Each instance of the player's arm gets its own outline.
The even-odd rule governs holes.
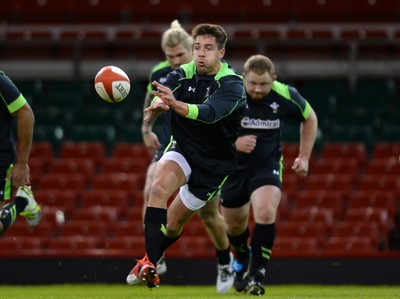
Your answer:
[[[18,155],[17,160],[9,177],[13,179],[13,186],[17,188],[23,185],[30,185],[30,177],[29,179],[30,172],[28,163],[32,144],[34,125],[35,120],[33,112],[31,108],[27,102],[26,104],[12,114],[17,117],[17,126],[18,148]]]
[[[221,87],[216,90],[204,103],[205,104],[188,104],[189,111],[187,117],[189,118],[198,120],[207,123],[214,123],[227,116],[231,114],[240,107],[244,107],[246,100],[246,96],[243,85],[242,81],[238,79],[232,80],[221,82]]]
[[[309,166],[309,161],[316,138],[317,134],[318,126],[318,120],[314,110],[308,105],[309,109],[310,109],[308,117],[301,123],[300,132],[300,137],[299,154],[297,158],[296,158],[292,167],[296,174],[303,177],[307,175]]]
[[[153,126],[157,118],[155,117],[147,121],[144,116],[142,123],[142,125],[141,130],[144,143],[147,147],[155,149],[159,147],[160,143],[157,136],[152,130],[153,130]],[[146,94],[144,101],[144,110],[148,108],[150,106],[153,96],[151,92],[147,91]]]

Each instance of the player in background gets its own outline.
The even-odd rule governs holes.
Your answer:
[[[215,195],[215,199],[210,201],[198,211],[198,215],[205,227],[216,249],[217,263],[217,280],[216,287],[218,293],[225,293],[232,288],[234,280],[234,272],[231,267],[233,260],[233,256],[229,249],[230,244],[226,232],[226,228],[224,220],[219,211],[219,197]],[[185,31],[176,19],[171,23],[171,27],[163,33],[161,44],[162,49],[166,56],[166,60],[161,62],[154,67],[151,73],[144,104],[144,109],[150,106],[153,90],[152,82],[156,81],[160,83],[164,83],[168,73],[179,68],[183,64],[191,62],[193,59],[192,49],[193,43],[192,37]],[[154,170],[157,163],[160,159],[171,140],[170,121],[171,112],[168,111],[149,121],[143,121],[142,128],[142,134],[145,145],[149,148],[156,149],[156,153],[151,164],[149,165],[144,192],[143,219],[146,211],[148,200],[150,187],[153,181]],[[160,275],[165,273],[167,269],[164,257],[157,265],[157,271]],[[153,126],[157,118],[161,131],[157,135],[153,132]],[[130,277],[129,275],[126,282],[130,283]]]
[[[32,142],[34,126],[34,114],[29,104],[14,83],[6,76],[4,72],[0,71],[0,173],[0,235],[4,234],[7,230],[15,221],[18,215],[24,216],[30,226],[34,226],[38,225],[41,219],[41,209],[34,198],[30,186],[30,171],[28,163]],[[17,119],[17,127],[18,151],[17,151],[13,134],[13,120],[15,116]],[[17,190],[14,198],[12,200],[13,189]],[[9,199],[10,201],[6,204]]]
[[[300,136],[299,153],[292,166],[292,170],[300,177],[305,177],[308,171],[310,158],[316,137],[318,122],[316,114],[310,105],[299,93],[295,88],[284,84],[278,81],[273,62],[267,57],[260,55],[253,55],[245,62],[243,75],[247,97],[248,108],[242,121],[242,127],[235,145],[238,151],[238,171],[234,174],[229,176],[221,191],[221,211],[227,223],[228,236],[236,255],[235,266],[236,274],[234,286],[238,292],[246,291],[253,295],[261,295],[265,293],[263,284],[275,237],[275,219],[281,196],[283,163],[281,137],[284,120],[289,119],[300,124]],[[248,226],[250,211],[251,204],[255,223],[251,240],[249,245],[250,230]]]

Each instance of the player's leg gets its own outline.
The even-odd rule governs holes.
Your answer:
[[[151,184],[152,184],[154,172],[156,165],[157,162],[161,156],[161,154],[159,158],[158,156],[161,151],[158,151],[155,156],[152,163],[148,167],[146,175],[146,179],[144,189],[144,200],[142,210],[143,223],[144,221],[145,213],[147,206],[150,188]],[[165,274],[167,271],[167,267],[166,262],[164,257],[158,262],[157,267],[157,273],[160,275]]]
[[[230,242],[236,255],[236,259],[233,267],[235,268],[236,274],[234,284],[235,289],[240,293],[246,289],[249,279],[249,270],[251,259],[251,252],[249,242],[250,231],[248,226],[250,207],[250,202],[248,202],[239,207],[230,207],[222,206],[221,209],[224,220],[225,219],[227,226],[227,230]]]
[[[260,295],[264,294],[264,280],[266,273],[267,265],[270,259],[275,238],[275,222],[277,210],[280,202],[281,195],[281,191],[278,187],[271,185],[267,185],[259,188],[254,191],[251,196],[251,201],[255,224],[251,242],[252,254],[252,261],[250,271],[249,293],[256,295]]]
[[[144,200],[143,204],[142,213],[143,220],[144,222],[144,218],[146,209],[148,203],[148,199],[151,185],[153,180],[154,171],[157,162],[152,162],[148,167],[146,174],[146,179],[144,189]]]
[[[233,260],[233,256],[230,250],[230,243],[227,234],[225,221],[219,210],[219,196],[215,196],[212,200],[208,202],[205,206],[198,211],[198,215],[205,227],[216,249],[217,261],[218,264],[217,269],[218,270],[216,287],[218,293],[225,293],[232,288],[234,281],[234,271],[232,267]]]
[[[163,253],[164,234],[167,223],[167,207],[168,201],[172,194],[181,186],[186,183],[188,172],[190,173],[190,168],[187,164],[182,155],[172,152],[164,155],[162,159],[158,162],[154,171],[154,175],[149,194],[149,200],[146,209],[144,222],[145,226],[145,241],[147,254],[142,260],[138,260],[137,264],[131,271],[127,278],[128,284],[136,284],[142,282],[147,282],[148,287],[157,287],[159,282],[159,278],[154,266],[156,265]],[[184,172],[180,165],[186,165]],[[142,277],[144,272],[148,277]],[[178,162],[174,161],[175,158]]]

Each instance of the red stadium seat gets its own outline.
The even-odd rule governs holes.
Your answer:
[[[373,158],[376,159],[386,159],[391,158],[398,159],[398,158],[400,154],[400,143],[377,143],[374,145],[373,154]]]
[[[314,206],[313,206],[309,208],[298,209],[294,209],[291,215],[287,221],[303,222],[307,221],[311,222],[320,221],[325,223],[328,225],[332,225],[335,221],[334,213],[333,209]]]
[[[397,212],[396,193],[392,191],[388,190],[383,191],[375,190],[367,190],[363,191],[356,191],[350,194],[348,200],[348,208],[354,209],[359,208],[365,208],[370,207],[374,208],[383,209],[387,211],[390,218],[394,218]]]
[[[35,185],[37,181],[37,178],[43,174],[47,173],[48,169],[48,160],[46,163],[46,159],[41,158],[37,157],[32,157],[29,159],[30,177],[32,178],[32,182],[31,183],[35,190]]]
[[[16,237],[4,236],[1,240],[0,252],[0,256],[5,256],[14,254],[19,253],[23,253],[28,256],[32,254],[41,254],[43,249],[43,243],[41,238],[39,237],[20,236]]]
[[[96,190],[121,190],[127,192],[130,200],[136,195],[137,190],[139,190],[144,187],[140,183],[139,175],[134,174],[130,174],[124,173],[118,172],[120,173],[103,173],[98,175],[93,178],[91,185],[91,189]]]
[[[7,230],[7,233],[6,233],[8,237],[32,237],[43,238],[45,239],[54,236],[54,229],[52,223],[48,221],[42,220],[40,224],[36,227],[30,227],[22,217],[18,220]]]
[[[117,143],[114,148],[113,157],[117,157],[136,158],[144,158],[149,164],[154,154],[152,150],[149,150],[144,144],[132,143]]]
[[[324,221],[312,222],[314,221],[286,221],[277,225],[277,233],[278,237],[289,238],[317,238],[322,240],[327,238],[329,233],[329,225]]]
[[[289,169],[288,170],[284,170],[283,176],[282,183],[283,190],[288,191],[298,191],[300,188],[300,181],[299,177],[295,174]]]
[[[358,158],[321,158],[312,165],[311,169],[311,173],[320,175],[321,174],[348,174],[357,177],[360,175],[360,166]]]
[[[209,237],[199,237],[187,236],[183,235],[182,237],[167,250],[167,256],[173,258],[215,258],[215,248],[211,241]]]
[[[321,248],[321,240],[315,237],[288,237],[282,236],[284,237],[277,237],[274,242],[273,253],[275,255],[281,255],[285,256],[290,255],[298,255],[302,254],[311,255],[315,256],[320,254]]]
[[[44,223],[50,223],[54,229],[53,233],[56,234],[58,226],[63,224],[71,220],[73,212],[76,208],[71,208],[64,206],[58,206],[60,207],[54,206],[42,205],[42,217],[41,224],[37,227],[39,227]]]
[[[85,221],[96,221],[108,223],[114,222],[120,220],[120,211],[119,207],[115,206],[109,206],[96,205],[92,206],[82,207],[74,212],[72,216],[72,220]]]
[[[76,235],[69,235],[67,236],[63,236],[55,238],[48,240],[47,245],[49,250],[57,249],[60,250],[68,250],[68,251],[72,250],[76,251],[84,249],[94,249],[99,247],[100,242],[98,238],[90,236]]]
[[[101,142],[65,142],[61,145],[60,154],[60,158],[87,158],[92,159],[96,167],[101,165],[103,161],[106,157],[106,152],[105,145]]]
[[[316,174],[312,174],[302,180],[303,185],[303,189],[307,191],[316,190],[321,190],[338,191],[348,193],[354,188],[353,183],[354,177],[349,174],[319,174],[321,175]]]
[[[360,180],[358,187],[359,190],[364,191],[372,191],[376,190],[385,191],[391,191],[398,192],[400,189],[400,176],[398,175],[385,175],[375,174],[373,175],[364,175]]]
[[[54,208],[70,210],[77,208],[78,204],[78,199],[77,194],[74,190],[46,189],[42,190],[35,191],[35,197],[37,201],[40,205],[48,206]]]
[[[324,250],[324,254],[333,255],[354,255],[371,254],[375,254],[379,252],[378,247],[374,243],[372,239],[368,237],[357,237],[351,236],[353,237],[332,237],[328,239],[328,241],[323,244]]]
[[[56,189],[61,190],[71,190],[71,189],[75,191],[78,197],[79,197],[81,193],[85,190],[86,186],[86,180],[84,174],[73,174],[69,175],[61,174],[46,174],[38,179],[39,190],[52,190]]]
[[[345,193],[341,191],[319,190],[306,190],[297,193],[294,198],[295,198],[294,203],[296,208],[303,209],[310,208],[314,206],[318,207],[331,209],[334,213],[335,218],[340,218],[345,210]]]
[[[116,250],[114,249],[123,250],[129,252],[129,254],[135,256],[132,252],[133,249],[135,252],[139,252],[139,254],[143,254],[145,251],[145,241],[144,237],[140,236],[136,236],[130,235],[132,236],[117,236],[111,239],[107,239],[104,243],[103,248],[109,250]]]
[[[400,174],[400,164],[398,159],[398,155],[397,157],[393,156],[386,158],[374,158],[370,160],[366,166],[365,173],[365,174],[370,175],[393,175],[395,176]]]
[[[359,162],[361,167],[364,167],[368,157],[366,146],[362,143],[324,143],[321,153],[321,158],[328,158],[326,159],[335,158],[356,158]]]
[[[126,237],[141,236],[144,240],[144,230],[142,216],[143,215],[139,214],[135,217],[133,217],[126,220],[122,222],[117,222],[110,226],[112,239],[113,238]]]
[[[385,231],[389,231],[393,226],[393,219],[390,218],[387,210],[385,209],[369,207],[365,207],[361,208],[348,208],[343,218],[343,221],[362,222],[375,223],[379,226],[381,230]]]
[[[53,146],[51,142],[47,142],[44,141],[40,142],[33,142],[32,145],[30,153],[30,157],[51,159],[54,157]]]
[[[88,220],[75,220],[64,223],[63,225],[59,225],[58,230],[61,237],[68,236],[76,236],[91,237],[95,237],[100,239],[107,238],[110,234],[110,229],[108,223],[96,221]]]
[[[115,157],[104,160],[102,166],[102,171],[105,173],[120,173],[137,174],[140,181],[140,185],[144,185],[147,169],[149,164],[148,160],[141,157],[134,157],[130,158],[126,157]]]
[[[113,189],[111,186],[109,189],[107,184],[94,188],[96,189],[87,191],[82,194],[81,205],[83,207],[89,207],[100,206],[104,208],[111,207],[117,207],[123,209],[127,209],[131,205],[129,197],[129,192],[125,190],[116,188]]]
[[[381,233],[379,227],[376,223],[363,222],[347,221],[342,221],[332,226],[331,235],[333,237],[341,237],[339,238],[347,237],[345,238],[353,237],[357,237],[370,238],[375,247],[382,243],[382,238]]]
[[[50,163],[49,168],[49,172],[53,174],[58,173],[67,175],[74,174],[83,174],[86,179],[88,183],[96,173],[95,162],[90,158],[60,158],[58,159],[53,159]]]

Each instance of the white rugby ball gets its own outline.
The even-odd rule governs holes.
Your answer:
[[[120,68],[115,66],[105,66],[99,70],[95,77],[94,81],[95,89],[98,95],[105,101],[112,103],[116,103],[120,102],[125,99],[128,95],[130,91],[130,80],[126,73]]]

